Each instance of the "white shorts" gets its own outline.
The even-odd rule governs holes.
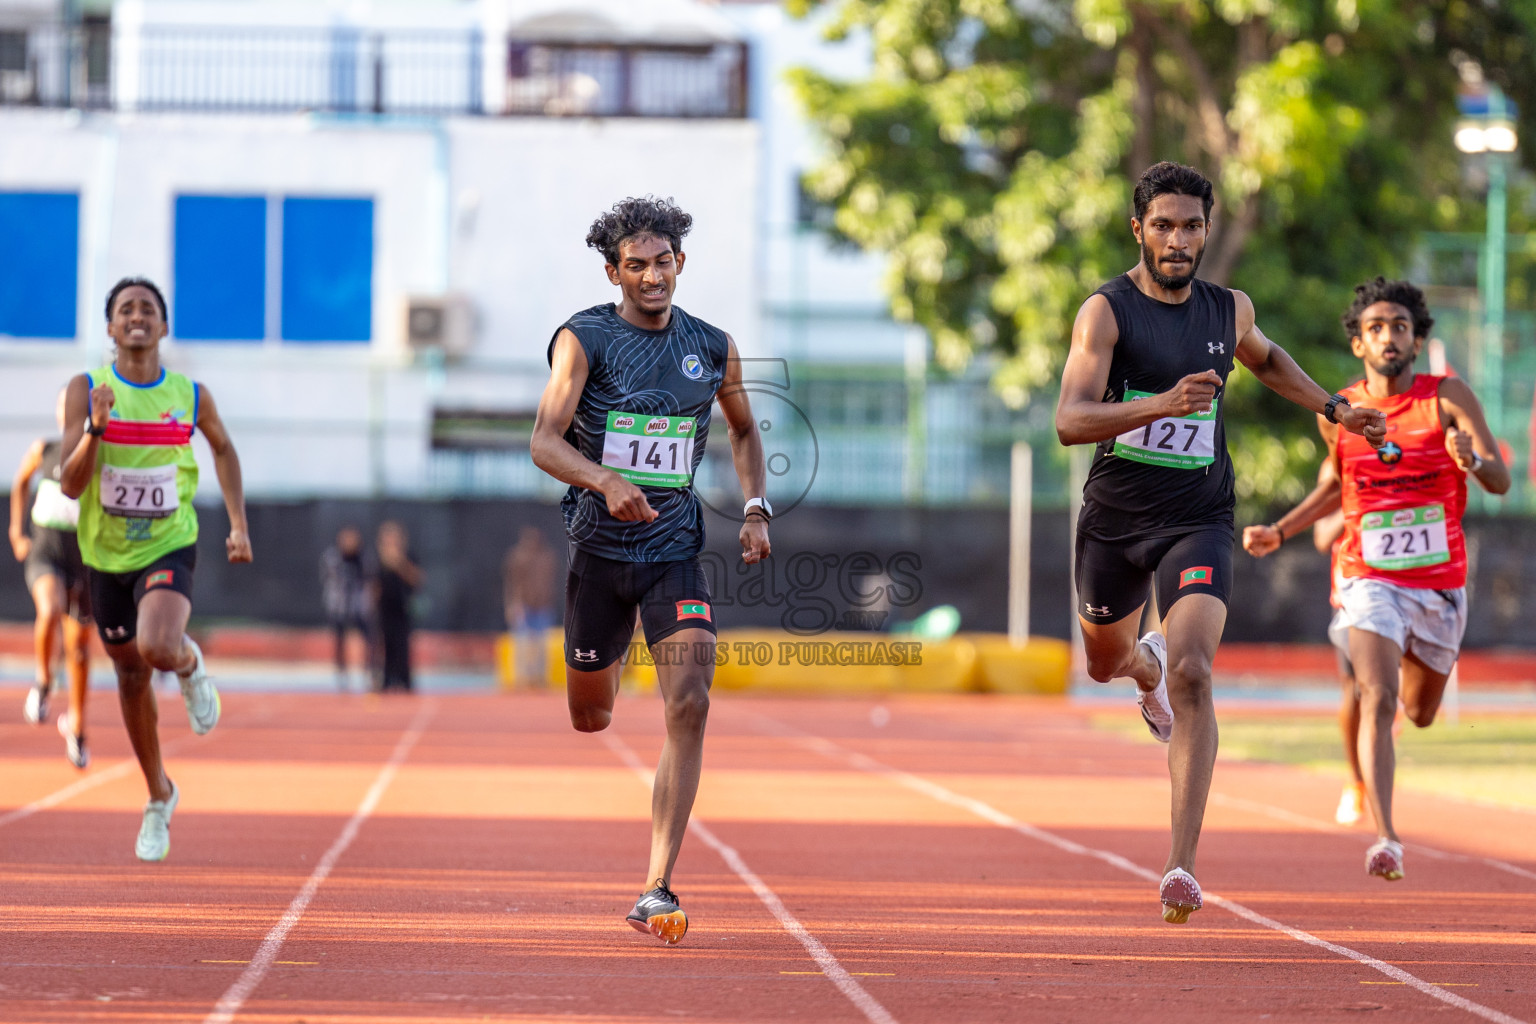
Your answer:
[[[1339,582],[1337,595],[1341,605],[1330,624],[1329,637],[1334,645],[1348,654],[1348,631],[1353,628],[1377,634],[1393,641],[1406,654],[1412,654],[1435,672],[1448,674],[1455,665],[1467,622],[1467,604],[1465,588],[1439,590],[1408,587],[1373,578],[1347,578]]]

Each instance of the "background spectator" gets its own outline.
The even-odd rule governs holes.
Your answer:
[[[545,632],[558,622],[555,601],[555,587],[557,571],[556,555],[535,526],[522,527],[517,544],[508,550],[503,563],[503,585],[506,620],[513,643],[514,660],[513,665],[514,679],[516,686],[543,687],[547,681]]]
[[[354,630],[362,636],[367,651],[369,634],[366,579],[363,562],[363,547],[361,532],[354,525],[346,525],[339,530],[334,544],[323,552],[320,564],[322,602],[327,619],[334,632],[334,658],[338,689],[349,689],[346,647],[348,632]]]
[[[412,625],[411,598],[423,580],[423,572],[409,557],[407,532],[399,522],[387,521],[380,526],[376,541],[379,564],[374,586],[381,668],[380,690],[398,690],[408,692],[413,689],[410,648]]]

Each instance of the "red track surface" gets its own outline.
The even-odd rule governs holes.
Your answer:
[[[1160,922],[1155,885],[1134,872],[1159,869],[1166,849],[1168,787],[1162,748],[1094,732],[1083,712],[1052,699],[914,698],[887,700],[889,724],[871,724],[872,701],[716,698],[703,789],[675,881],[693,926],[681,947],[665,948],[621,923],[643,880],[650,799],[631,762],[653,763],[660,744],[659,701],[625,698],[608,739],[570,732],[560,695],[375,698],[227,693],[222,725],[206,739],[188,735],[180,707],[165,706],[171,771],[183,791],[167,862],[140,865],[131,853],[144,791],[110,702],[92,707],[94,767],[81,777],[65,763],[55,730],[0,724],[0,1020],[150,1022],[222,1020],[285,1022],[587,1021],[860,1022],[1352,1020],[1373,1009],[1383,1021],[1536,1020],[1536,815],[1400,793],[1409,876],[1390,886],[1362,874],[1367,833],[1339,831],[1326,821],[1337,794],[1334,781],[1291,768],[1221,763],[1198,866],[1208,905],[1182,928]],[[83,780],[66,800],[19,817],[13,812]],[[0,708],[20,709],[22,690],[0,690]]]

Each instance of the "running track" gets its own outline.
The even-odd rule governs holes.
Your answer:
[[[1152,880],[1166,851],[1167,782],[1162,748],[1095,732],[1083,710],[1047,698],[888,698],[889,723],[872,721],[873,700],[715,699],[704,786],[675,880],[693,925],[684,945],[669,949],[621,924],[639,889],[648,836],[647,772],[660,747],[659,701],[623,697],[611,733],[584,737],[567,729],[561,695],[394,698],[229,693],[215,733],[192,738],[176,701],[162,701],[173,774],[182,790],[169,861],[143,866],[131,854],[144,793],[109,695],[93,694],[93,769],[80,776],[63,760],[56,731],[0,724],[0,1021],[333,1022],[545,1021],[886,1022],[1347,1020],[1536,1022],[1536,816],[1404,793],[1400,802],[1409,877],[1393,886],[1365,878],[1360,865],[1369,836],[1332,827],[1333,781],[1275,765],[1220,764],[1199,867],[1208,905],[1183,928],[1161,923]],[[0,708],[20,708],[21,690],[0,690]]]

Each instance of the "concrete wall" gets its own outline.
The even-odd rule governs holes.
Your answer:
[[[758,129],[750,122],[598,121],[469,118],[443,121],[390,121],[200,115],[106,115],[3,109],[0,119],[0,190],[78,191],[81,196],[78,337],[73,343],[0,338],[0,364],[11,398],[0,414],[0,465],[14,465],[31,439],[52,431],[53,396],[71,375],[105,360],[107,347],[101,306],[111,282],[132,273],[159,281],[172,305],[172,338],[164,351],[167,364],[209,386],[241,450],[250,495],[421,494],[428,488],[428,432],[433,404],[475,404],[530,409],[544,381],[544,345],[570,312],[618,297],[583,238],[593,217],[618,198],[650,192],[673,197],[697,218],[676,300],[692,312],[729,329],[746,355],[761,347],[758,286],[751,259],[757,236]],[[373,340],[367,344],[176,342],[171,207],[179,193],[368,196],[374,199]],[[400,303],[406,295],[466,293],[479,314],[478,341],[462,366],[436,371],[411,365],[402,354]]]

